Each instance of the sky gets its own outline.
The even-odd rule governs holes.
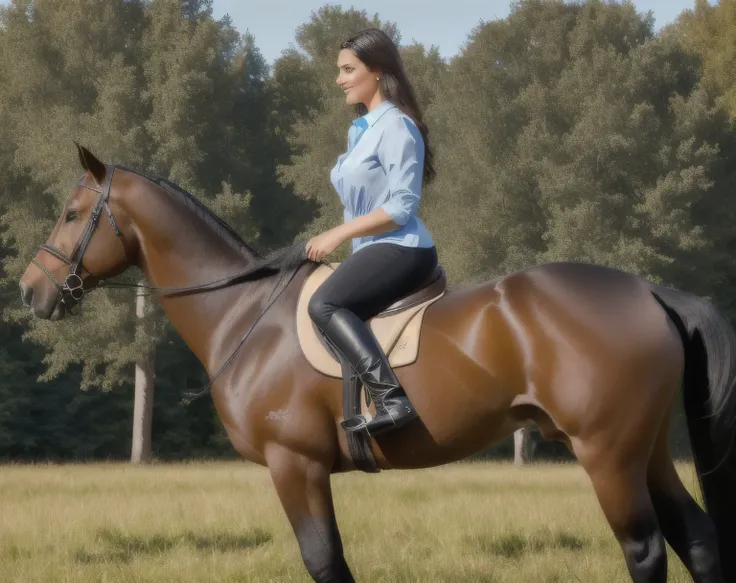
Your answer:
[[[355,0],[348,2],[339,2],[328,0],[213,0],[213,12],[216,19],[229,14],[236,29],[241,32],[248,30],[254,35],[257,46],[269,64],[279,57],[282,51],[295,43],[295,29],[310,19],[311,13],[328,4],[365,10],[370,17],[377,13],[382,21],[396,22],[401,33],[401,44],[410,44],[413,40],[424,44],[426,49],[435,44],[443,57],[450,58],[458,53],[473,28],[482,22],[506,17],[509,13],[511,0],[437,0],[437,8],[433,8],[434,0]],[[696,0],[632,0],[636,8],[640,13],[653,12],[656,30],[673,21],[683,10],[693,8]],[[0,4],[7,4],[10,0],[0,0]],[[708,0],[713,5],[717,0]]]
[[[254,35],[257,47],[270,64],[291,44],[295,44],[295,31],[298,26],[308,21],[312,12],[327,4],[365,10],[370,17],[377,13],[381,21],[396,22],[401,33],[401,44],[409,44],[415,40],[428,48],[433,45],[438,46],[441,56],[449,58],[458,53],[472,29],[483,21],[505,18],[509,13],[511,0],[437,0],[436,9],[432,0],[355,0],[347,2],[308,0],[213,0],[213,15],[217,18],[229,13],[236,29],[242,32],[248,30]],[[693,8],[696,0],[633,0],[638,12],[645,13],[652,10],[657,30],[674,20],[683,10]],[[712,5],[716,0],[709,0]]]

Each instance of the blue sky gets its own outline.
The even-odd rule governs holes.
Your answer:
[[[249,30],[255,37],[257,45],[268,62],[272,63],[294,40],[296,28],[310,19],[311,13],[328,4],[364,10],[371,16],[377,12],[381,20],[396,22],[402,35],[402,44],[407,44],[415,40],[424,44],[427,48],[432,45],[438,46],[443,57],[451,57],[457,53],[472,29],[481,22],[505,17],[509,14],[510,0],[440,0],[434,9],[432,0],[354,0],[347,2],[300,0],[213,0],[214,17],[219,18],[226,14],[230,15],[236,28],[242,32]],[[653,12],[657,29],[672,21],[685,9],[693,8],[696,0],[632,0],[639,12]],[[0,0],[0,4],[7,4],[9,0]],[[717,0],[709,0],[713,5]]]
[[[407,44],[415,40],[427,46],[437,45],[443,58],[456,55],[470,32],[479,22],[507,17],[511,2],[508,0],[438,0],[435,9],[432,0],[354,0],[347,2],[301,0],[213,0],[213,11],[216,18],[229,13],[237,30],[243,32],[247,29],[255,36],[256,44],[268,62],[273,62],[290,43],[294,43],[295,29],[310,18],[312,12],[327,4],[365,10],[369,16],[377,13],[382,21],[391,21],[397,23],[402,35],[402,44]],[[693,8],[696,0],[634,0],[633,4],[640,13],[653,12],[657,29],[673,20],[685,9]]]

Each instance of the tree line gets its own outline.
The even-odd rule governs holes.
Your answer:
[[[510,16],[474,27],[458,56],[443,60],[437,47],[402,43],[398,25],[360,11],[324,5],[295,31],[296,44],[268,66],[253,35],[237,32],[229,18],[214,19],[210,0],[16,0],[0,9],[0,304],[0,459],[124,459],[130,456],[135,370],[150,361],[149,378],[155,386],[152,454],[163,459],[233,455],[208,398],[183,406],[181,393],[207,384],[206,374],[173,331],[154,301],[136,315],[136,297],[129,292],[101,290],[89,295],[81,315],[56,323],[35,321],[20,305],[17,283],[30,258],[49,233],[63,201],[79,174],[74,139],[107,161],[168,178],[194,194],[263,253],[302,240],[342,221],[341,205],[329,182],[329,170],[345,147],[347,128],[355,115],[334,83],[339,43],[357,30],[380,26],[398,43],[429,127],[438,177],[424,192],[420,213],[432,233],[452,286],[465,285],[547,261],[572,260],[611,265],[709,298],[732,317],[736,315],[736,265],[732,260],[735,245],[736,92],[733,78],[736,0],[722,0],[716,7],[699,0],[674,23],[655,34],[653,18],[626,2],[521,0],[512,4]],[[507,442],[493,450],[505,456],[513,447]],[[341,261],[349,251],[346,243],[333,258]],[[681,427],[674,440],[684,441]]]

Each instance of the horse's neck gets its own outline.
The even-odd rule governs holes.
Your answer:
[[[245,271],[258,258],[246,250],[239,250],[217,233],[212,225],[170,194],[152,188],[144,204],[137,204],[125,209],[136,227],[139,241],[139,267],[144,271],[149,285],[157,287],[181,288],[205,284]],[[248,293],[244,294],[242,285],[217,290],[171,298],[161,295],[161,304],[175,328],[209,373],[213,374],[237,343],[228,331],[235,324],[255,319],[260,307],[263,285],[255,282],[248,284]]]

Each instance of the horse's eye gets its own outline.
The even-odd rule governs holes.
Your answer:
[[[76,210],[69,210],[66,214],[66,223],[72,222],[78,218],[78,214]]]

